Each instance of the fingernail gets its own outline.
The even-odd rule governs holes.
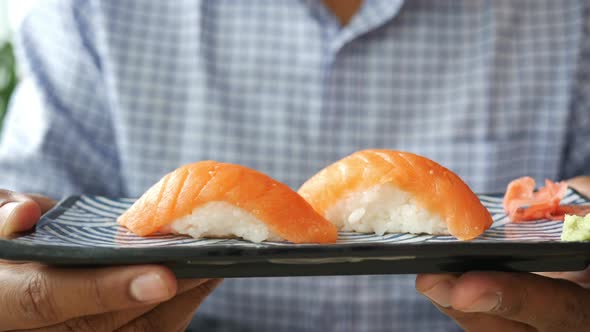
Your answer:
[[[130,288],[131,295],[138,301],[143,302],[155,302],[168,299],[171,295],[171,291],[162,279],[160,275],[156,273],[148,273],[135,278],[132,282]]]
[[[477,300],[470,305],[463,309],[458,309],[464,312],[489,312],[493,310],[499,306],[500,302],[500,294],[496,293],[486,293]]]
[[[18,206],[22,202],[10,202],[3,205],[0,209],[0,234],[5,236],[10,235],[19,231],[16,226],[11,217]]]
[[[435,302],[439,305],[443,307],[450,307],[450,297],[451,293],[454,283],[448,280],[444,280],[436,284],[431,288],[423,293],[426,296],[430,299]]]

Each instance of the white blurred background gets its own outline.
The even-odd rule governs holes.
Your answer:
[[[0,42],[3,42],[10,38],[12,34],[17,28],[34,3],[44,0],[0,0]]]

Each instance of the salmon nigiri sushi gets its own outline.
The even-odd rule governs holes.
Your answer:
[[[316,210],[343,231],[352,231],[379,234],[404,232],[413,233],[450,234],[462,240],[474,239],[491,226],[492,220],[490,213],[461,178],[446,168],[431,160],[411,153],[387,150],[363,150],[355,153],[338,161],[322,170],[302,185],[299,192]]]
[[[166,175],[133,204],[125,213],[118,218],[118,223],[140,236],[145,236],[157,233],[187,234],[195,238],[208,237],[238,237],[255,242],[267,240],[285,240],[296,243],[331,243],[337,241],[337,228],[315,211],[302,197],[285,185],[260,172],[239,165],[209,161],[203,161],[183,166]]]

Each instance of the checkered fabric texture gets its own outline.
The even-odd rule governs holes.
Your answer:
[[[260,170],[295,188],[324,166],[356,150],[373,147],[407,150],[427,156],[458,172],[476,192],[499,192],[514,178],[528,174],[538,180],[559,179],[590,173],[590,21],[587,1],[521,0],[408,1],[394,0],[368,0],[344,29],[318,0],[187,0],[171,1],[149,0],[47,0],[26,19],[18,36],[18,53],[25,75],[12,102],[0,145],[0,187],[61,197],[73,193],[138,196],[165,173],[184,163],[207,159],[238,163]],[[362,276],[352,277],[229,279],[206,301],[197,314],[196,323],[213,330],[251,331],[455,331],[457,327],[414,290],[414,276]]]

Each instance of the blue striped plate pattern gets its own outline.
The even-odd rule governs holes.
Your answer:
[[[133,203],[135,199],[121,198],[116,199],[98,196],[73,196],[64,200],[40,220],[34,233],[21,237],[16,241],[35,244],[63,246],[136,248],[141,247],[174,246],[201,246],[232,245],[257,248],[283,246],[301,246],[286,242],[265,242],[258,244],[238,239],[202,239],[198,240],[183,236],[169,235],[158,235],[142,238],[131,233],[116,223],[116,218],[121,214]],[[502,195],[482,195],[478,197],[492,214],[494,222],[491,228],[474,241],[479,242],[559,242],[562,229],[562,222],[550,221],[540,221],[521,223],[510,223],[501,206]],[[379,235],[348,232],[340,232],[338,244],[371,243],[392,245],[404,243],[454,242],[460,241],[451,236],[438,236],[401,233]],[[585,204],[590,202],[570,189],[561,204]]]

